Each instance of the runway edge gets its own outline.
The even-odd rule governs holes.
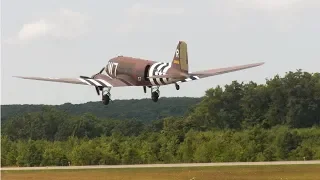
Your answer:
[[[90,169],[101,169],[134,168],[152,168],[185,167],[204,167],[225,166],[253,166],[274,165],[301,165],[306,164],[304,165],[319,164],[320,166],[320,160],[313,160],[311,161],[283,161],[261,162],[236,162],[214,163],[195,163],[173,164],[146,164],[124,165],[102,165],[80,166],[56,166],[34,167],[1,167],[1,171],[15,171],[36,170],[69,170]]]

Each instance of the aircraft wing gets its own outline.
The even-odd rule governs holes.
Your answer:
[[[107,76],[100,76],[96,78],[83,77],[75,78],[58,78],[40,77],[33,77],[17,76],[13,76],[15,77],[25,79],[38,80],[43,81],[47,81],[65,83],[77,84],[93,86],[98,87],[114,87],[129,86],[129,85],[122,81],[118,79],[113,79]]]
[[[202,71],[193,72],[188,74],[190,76],[182,80],[177,82],[178,83],[186,82],[194,80],[196,80],[212,76],[223,74],[236,71],[242,70],[259,66],[263,65],[265,63],[256,63],[252,64],[249,64],[237,66],[228,67],[224,68],[211,69]]]

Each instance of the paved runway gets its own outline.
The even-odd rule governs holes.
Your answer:
[[[262,162],[237,162],[215,163],[196,163],[174,164],[150,164],[128,165],[104,165],[82,166],[59,166],[37,167],[7,167],[1,168],[1,171],[18,170],[22,171],[23,170],[54,170],[61,169],[59,170],[68,169],[107,169],[114,168],[112,169],[121,168],[145,168],[166,167],[200,167],[221,166],[241,166],[256,165],[254,166],[260,165],[258,166],[265,165],[285,165],[306,164],[319,164],[320,166],[320,160],[316,160],[312,161],[284,161]]]

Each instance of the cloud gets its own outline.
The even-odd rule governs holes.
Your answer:
[[[52,28],[50,24],[49,24],[44,20],[40,20],[40,21],[23,25],[23,26],[19,33],[18,34],[18,39],[23,40],[27,40],[46,35]]]
[[[246,4],[256,8],[268,10],[278,10],[287,9],[292,7],[298,3],[304,1],[302,0],[235,0],[238,2]]]
[[[85,15],[68,9],[60,9],[58,12],[54,13],[50,16],[42,18],[36,21],[30,23],[24,24],[16,36],[8,39],[5,42],[12,44],[23,43],[38,39],[45,37],[54,38],[69,38],[67,39],[74,38],[80,36],[88,31],[88,27],[87,23],[89,18]]]
[[[126,9],[126,12],[130,15],[168,15],[181,14],[185,11],[184,10],[183,8],[169,8],[153,7],[146,5],[148,4],[136,3],[130,8]]]
[[[119,25],[119,27],[115,30],[118,32],[131,32],[139,27],[141,28],[144,23],[142,22],[145,20],[149,18],[156,17],[154,16],[180,15],[184,13],[184,8],[177,8],[179,7],[174,8],[170,7],[171,8],[165,7],[153,7],[150,5],[142,3],[134,3],[130,8],[126,8],[125,10],[126,18],[125,22]]]

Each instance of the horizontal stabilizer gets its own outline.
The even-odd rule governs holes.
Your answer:
[[[185,76],[178,75],[168,74],[166,75],[158,75],[147,77],[150,78],[184,78]]]
[[[181,72],[177,72],[179,73],[172,73],[168,74],[160,75],[149,76],[148,78],[169,78],[180,79],[187,78],[189,75],[185,73]]]

